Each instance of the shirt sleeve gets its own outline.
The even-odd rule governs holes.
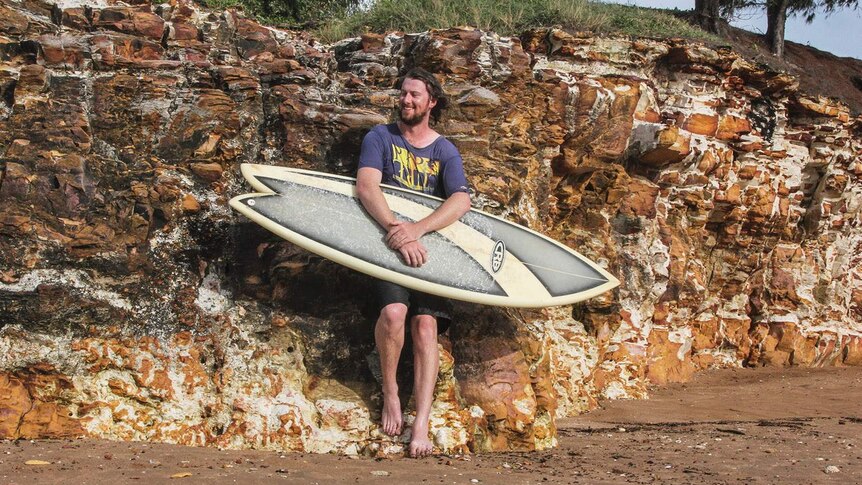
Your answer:
[[[449,141],[442,157],[443,160],[441,178],[443,186],[443,191],[446,198],[457,192],[464,192],[469,194],[469,185],[466,178],[463,166],[463,160],[457,148]]]
[[[364,137],[361,147],[358,168],[368,167],[375,168],[383,172],[384,165],[384,161],[387,157],[385,152],[386,146],[380,134],[377,129],[372,129]]]

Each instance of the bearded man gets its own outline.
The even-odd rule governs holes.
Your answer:
[[[357,175],[357,195],[368,213],[387,231],[386,242],[391,249],[399,252],[405,265],[420,267],[431,257],[421,241],[423,235],[443,228],[456,221],[470,209],[470,198],[461,155],[453,144],[430,127],[431,118],[436,122],[448,102],[442,88],[432,73],[420,68],[413,68],[399,82],[399,118],[396,123],[375,126],[363,139]],[[402,413],[396,378],[396,369],[404,342],[406,323],[409,318],[414,357],[414,393],[416,412],[409,449],[410,457],[424,457],[432,453],[433,445],[429,438],[429,421],[434,389],[439,368],[438,335],[446,330],[451,322],[451,302],[443,298],[408,289],[389,282],[375,281],[380,312],[375,328],[375,339],[380,359],[384,400],[382,415],[382,429],[387,435],[396,436],[402,433]],[[442,205],[424,219],[414,222],[398,220],[387,204],[380,187],[381,183],[419,191],[445,199]]]

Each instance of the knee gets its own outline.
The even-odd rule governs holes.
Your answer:
[[[378,321],[378,326],[388,332],[403,332],[408,309],[406,305],[398,303],[394,303],[384,307],[380,313],[380,317]]]
[[[436,349],[437,345],[437,322],[435,318],[427,315],[421,315],[413,318],[411,328],[411,332],[414,343],[414,347],[421,348],[432,348]]]

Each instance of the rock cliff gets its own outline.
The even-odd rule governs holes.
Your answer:
[[[509,38],[467,29],[363,36],[325,47],[303,32],[280,31],[260,25],[236,11],[209,11],[181,0],[157,5],[146,1],[0,0],[0,437],[12,438],[85,436],[224,447],[381,454],[398,452],[409,436],[393,439],[381,435],[368,278],[298,249],[229,211],[226,200],[248,190],[237,169],[242,162],[277,164],[348,174],[354,171],[361,138],[368,128],[391,117],[398,74],[417,64],[443,77],[453,107],[438,126],[463,152],[476,206],[548,234],[605,266],[623,282],[617,290],[580,305],[532,311],[457,305],[456,323],[440,344],[442,364],[431,421],[435,444],[444,451],[531,450],[555,445],[555,419],[594,408],[598,398],[645,398],[648,385],[686,380],[703,368],[747,365],[862,365],[862,121],[840,104],[799,92],[794,78],[753,65],[729,50],[715,50],[681,40],[602,38],[545,28]],[[411,391],[408,361],[401,373],[405,398]]]

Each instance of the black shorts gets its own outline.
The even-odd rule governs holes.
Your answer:
[[[438,335],[444,333],[450,326],[452,319],[452,303],[448,299],[409,289],[393,283],[375,279],[374,286],[378,304],[378,310],[382,310],[385,306],[395,303],[402,303],[408,307],[408,322],[413,316],[424,315],[429,315],[436,318]]]

